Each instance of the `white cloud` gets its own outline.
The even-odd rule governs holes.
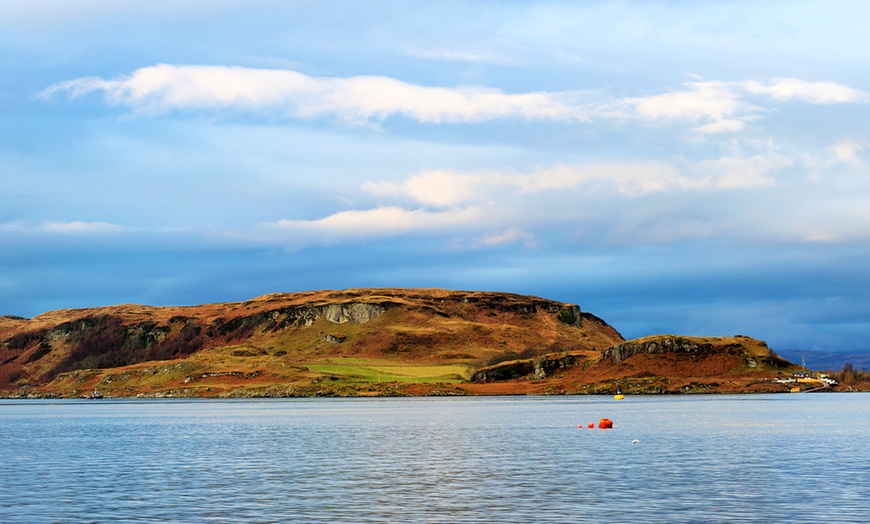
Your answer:
[[[466,202],[474,197],[480,182],[479,176],[471,174],[462,174],[445,170],[435,170],[421,173],[413,176],[401,184],[368,182],[363,185],[363,190],[379,195],[404,195],[409,196],[421,204],[442,207],[454,206]]]
[[[502,246],[519,245],[523,248],[529,250],[539,249],[539,243],[537,237],[533,234],[527,231],[514,226],[510,226],[500,232],[485,234],[482,237],[476,236],[477,232],[472,233],[471,238],[453,237],[449,244],[450,248],[455,251],[480,250]]]
[[[733,119],[737,115],[743,117],[761,111],[760,107],[747,103],[725,82],[687,82],[684,90],[643,97],[630,97],[617,100],[618,115],[653,121],[664,120],[684,120],[692,122],[706,120],[714,122]]]
[[[813,82],[792,78],[778,78],[766,85],[759,82],[751,81],[736,84],[751,93],[765,95],[777,101],[800,101],[813,104],[862,103],[868,102],[868,93],[834,82]]]
[[[16,221],[10,222],[0,224],[0,232],[21,232],[26,230],[26,226],[20,221]]]
[[[705,134],[734,133],[741,131],[746,127],[745,121],[734,119],[722,119],[696,128],[695,130],[700,133]]]
[[[695,80],[683,84],[685,89],[642,97],[628,97],[614,100],[608,105],[601,105],[595,113],[606,117],[627,118],[648,121],[670,121],[707,122],[694,129],[703,134],[742,132],[748,122],[758,119],[768,108],[762,105],[763,99],[750,102],[747,98],[759,98],[772,100],[776,102],[797,101],[813,104],[866,103],[870,100],[869,94],[835,82],[812,82],[791,78],[779,78],[767,83],[755,81],[704,81],[694,75]]]
[[[283,220],[260,224],[248,233],[266,242],[283,242],[289,245],[305,245],[391,236],[430,234],[452,236],[451,245],[458,249],[477,249],[516,244],[528,249],[537,249],[539,228],[565,221],[576,222],[581,229],[593,208],[631,209],[634,217],[612,231],[616,238],[630,238],[640,242],[672,242],[680,239],[706,237],[713,234],[711,222],[702,218],[661,216],[654,201],[646,213],[647,203],[629,204],[624,199],[667,193],[720,191],[770,186],[777,182],[773,175],[793,164],[790,158],[770,154],[751,157],[726,157],[697,163],[603,163],[580,165],[559,164],[532,169],[526,172],[472,171],[465,172],[441,170],[425,171],[396,182],[368,182],[363,187],[369,193],[408,200],[399,204],[342,211],[314,220]]]
[[[359,237],[401,234],[414,231],[461,227],[477,223],[482,219],[482,212],[477,207],[458,208],[435,212],[419,209],[410,210],[399,207],[380,207],[375,209],[342,211],[318,220],[281,220],[272,224],[262,224],[261,227],[320,232]]]
[[[95,222],[73,221],[71,222],[47,222],[42,224],[39,228],[40,231],[65,234],[97,234],[117,232],[126,230],[127,228],[109,223],[105,222]]]
[[[487,236],[481,241],[481,245],[489,247],[520,242],[528,249],[532,249],[537,247],[537,242],[535,236],[518,228],[512,227],[498,234]]]
[[[109,80],[96,77],[87,77],[55,84],[43,91],[42,96],[46,98],[58,93],[66,93],[75,98],[90,93],[102,93],[110,104],[129,107],[140,113],[163,113],[174,110],[206,110],[229,109],[276,113],[287,118],[307,118],[332,117],[351,122],[383,120],[391,116],[400,115],[424,123],[468,123],[509,118],[536,120],[585,120],[586,116],[579,107],[570,103],[571,94],[543,92],[507,94],[496,89],[481,87],[459,87],[449,88],[420,86],[381,76],[329,77],[314,77],[288,70],[262,69],[216,66],[180,66],[161,64],[137,70],[131,75]]]
[[[253,233],[262,240],[273,242],[281,239],[292,244],[330,243],[335,241],[406,235],[419,233],[450,234],[460,235],[451,243],[453,247],[461,250],[486,248],[519,243],[528,250],[538,248],[538,242],[534,234],[514,226],[509,226],[497,233],[490,233],[471,241],[459,239],[467,234],[477,235],[493,228],[499,228],[510,214],[501,213],[496,209],[478,206],[458,207],[437,211],[390,206],[363,210],[342,211],[317,220],[281,220],[276,222],[259,224]],[[249,237],[248,233],[231,233],[236,237]]]
[[[831,147],[830,150],[836,161],[845,163],[855,167],[861,167],[863,163],[859,155],[863,151],[864,147],[855,141],[847,140],[838,143]]]
[[[101,234],[125,231],[129,231],[129,228],[101,221],[93,222],[78,221],[62,222],[55,221],[45,222],[37,225],[20,221],[15,221],[6,223],[0,224],[0,232],[20,233],[24,234],[45,233],[70,234]]]
[[[799,101],[812,104],[865,103],[870,101],[868,93],[834,82],[813,82],[792,78],[777,78],[770,81],[706,81],[695,76],[676,90],[648,95],[617,98],[590,91],[534,92],[509,94],[495,88],[479,86],[438,87],[422,86],[383,76],[317,77],[286,69],[259,69],[234,66],[180,65],[159,64],[135,70],[132,74],[109,80],[97,77],[86,77],[53,84],[40,94],[44,98],[63,93],[75,98],[91,93],[101,93],[109,104],[131,108],[136,114],[157,114],[180,110],[254,112],[270,117],[303,119],[332,118],[351,123],[379,122],[396,115],[426,124],[477,123],[503,119],[590,122],[590,115],[603,119],[636,120],[654,123],[688,122],[701,134],[736,133],[770,110],[769,102]],[[429,58],[448,57],[473,61],[491,58],[484,55],[428,51]]]
[[[243,108],[260,108],[280,104],[288,98],[317,92],[319,87],[316,80],[303,74],[287,70],[250,69],[239,67],[203,66],[176,66],[165,64],[159,64],[154,66],[138,69],[133,74],[108,81],[98,77],[86,77],[55,84],[43,91],[42,96],[48,97],[58,93],[67,93],[73,98],[94,92],[102,92],[109,104],[129,106],[137,111],[148,113],[161,113],[176,109],[194,109],[238,107]]]
[[[693,173],[693,179],[697,180],[697,189],[716,189],[720,190],[772,186],[775,182],[771,175],[794,164],[792,159],[779,155],[769,154],[771,155],[758,155],[746,158],[742,157],[725,157],[713,160],[699,162],[689,167]]]
[[[627,223],[616,228],[617,236],[623,238],[629,238],[637,242],[648,244],[668,243],[693,238],[707,238],[713,236],[715,232],[714,224],[697,218],[671,217],[662,217],[649,222],[643,221],[639,223]]]
[[[632,198],[657,193],[685,191],[711,191],[774,185],[773,173],[792,165],[792,160],[776,155],[758,155],[753,157],[725,157],[713,160],[675,165],[661,162],[607,163],[581,164],[576,165],[560,164],[536,168],[524,173],[493,171],[471,171],[467,172],[440,170],[422,172],[401,183],[366,182],[362,189],[376,195],[407,197],[422,205],[441,207],[448,207],[467,204],[472,202],[487,203],[497,199],[499,190],[512,190],[519,194],[574,191],[588,195],[613,193]]]
[[[783,234],[795,237],[799,241],[815,243],[834,243],[859,242],[865,245],[870,238],[870,209],[867,204],[868,191],[857,191],[852,194],[841,194],[807,200],[799,209],[789,210],[788,222],[792,225],[792,230]]]
[[[412,57],[430,60],[480,63],[511,64],[516,62],[516,58],[509,55],[493,53],[484,51],[478,52],[465,50],[443,49],[408,49],[407,54]]]
[[[419,173],[399,182],[367,182],[362,189],[374,194],[408,199],[407,205],[339,212],[318,220],[285,220],[260,226],[284,234],[289,231],[347,237],[364,237],[407,234],[419,231],[475,233],[485,232],[480,240],[455,242],[456,246],[475,249],[519,242],[526,248],[537,248],[537,239],[526,227],[535,227],[556,217],[572,216],[576,211],[564,207],[566,194],[575,195],[568,200],[582,207],[581,202],[606,201],[615,197],[634,198],[661,193],[719,191],[771,186],[777,183],[774,174],[794,164],[790,158],[772,154],[749,157],[726,157],[702,162],[669,164],[656,162],[604,163],[577,165],[560,164],[542,167],[523,172],[433,170]],[[682,219],[658,224],[655,230],[648,230],[647,241],[708,236],[711,232],[709,223]],[[559,193],[559,204],[548,205],[547,193]],[[532,200],[525,197],[542,193],[545,198]]]
[[[624,196],[635,197],[650,193],[692,188],[697,184],[684,176],[674,167],[663,163],[653,162],[639,162],[637,163],[603,163],[583,165],[559,165],[535,170],[527,174],[515,175],[508,178],[509,182],[526,193],[557,190],[615,191]]]

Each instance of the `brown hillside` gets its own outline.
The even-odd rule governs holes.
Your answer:
[[[758,390],[780,391],[784,389],[782,385],[772,385],[771,381],[779,374],[798,369],[794,365],[776,355],[765,342],[742,336],[730,337],[682,337],[671,335],[660,335],[626,342],[612,347],[602,352],[600,360],[590,375],[592,379],[598,376],[618,379],[624,390],[638,392],[686,392]]]
[[[615,393],[618,386],[625,394],[734,392],[789,392],[790,386],[773,380],[799,368],[774,354],[764,342],[742,336],[728,337],[680,337],[672,335],[657,335],[620,343],[604,349],[594,358],[568,353],[541,358],[515,361],[479,369],[471,378],[481,390],[499,383],[503,393],[539,393],[556,392],[579,393]],[[549,380],[533,380],[545,377]]]
[[[105,396],[252,396],[613,393],[619,386],[626,394],[787,391],[796,385],[781,381],[799,368],[776,356],[764,342],[741,336],[708,338],[661,335],[626,341],[606,322],[574,305],[516,294],[428,289],[365,289],[272,294],[241,302],[182,307],[118,306],[54,311],[29,319],[0,316],[0,394],[18,397],[77,397],[97,390]],[[818,384],[800,383],[801,389],[814,389]]]
[[[44,395],[75,396],[97,389],[107,395],[195,395],[396,394],[415,393],[413,384],[444,384],[445,392],[459,392],[456,385],[480,367],[496,362],[567,351],[594,359],[602,349],[623,341],[619,333],[596,316],[581,312],[577,306],[539,298],[503,293],[437,290],[369,289],[272,294],[241,302],[184,307],[157,307],[130,305],[54,311],[28,319],[0,317],[0,389],[8,395]]]

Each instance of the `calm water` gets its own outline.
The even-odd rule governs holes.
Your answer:
[[[797,521],[870,522],[870,394],[787,395],[631,397],[619,402],[607,397],[570,397],[323,400],[0,401],[0,523],[85,522],[771,522]],[[577,429],[604,416],[615,421],[613,430]]]

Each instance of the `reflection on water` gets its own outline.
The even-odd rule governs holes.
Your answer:
[[[861,394],[631,397],[619,402],[602,397],[465,398],[437,399],[355,399],[136,401],[0,401],[0,522],[650,522],[781,522],[801,517],[837,522],[870,522],[866,501],[870,499],[870,396]],[[603,416],[616,422],[613,430],[577,429]]]

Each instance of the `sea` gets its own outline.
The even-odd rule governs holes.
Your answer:
[[[202,399],[0,400],[0,523],[134,523],[431,522],[435,523],[644,522],[683,523],[788,522],[870,523],[870,393],[666,396],[628,396],[623,400],[600,396],[206,400]],[[597,429],[601,418],[613,420],[613,429]]]

